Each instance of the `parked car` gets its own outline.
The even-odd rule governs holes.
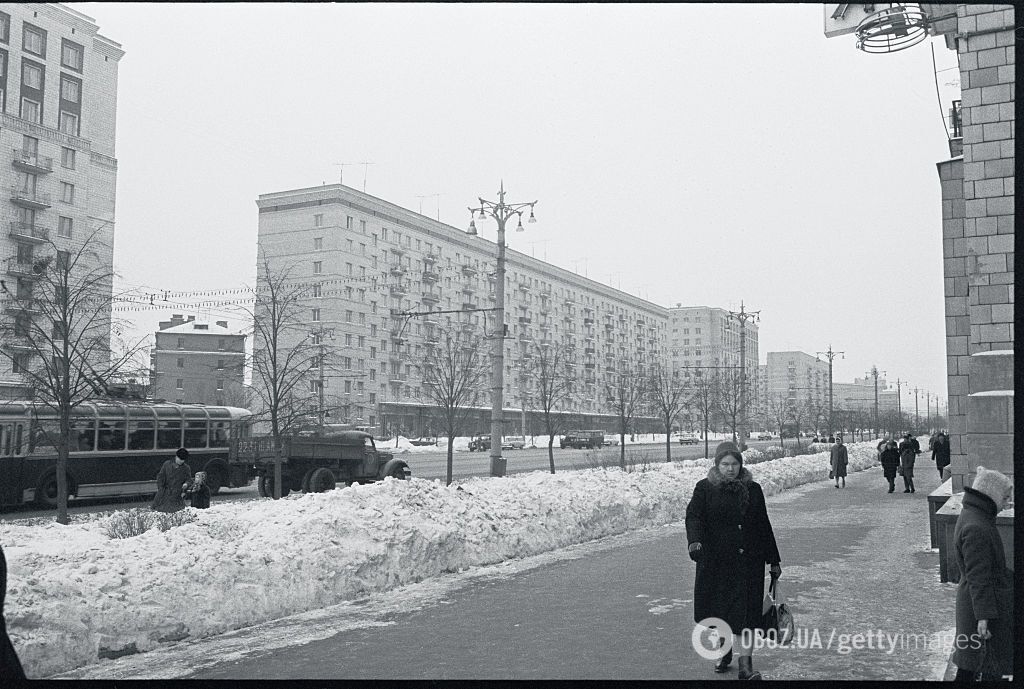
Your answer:
[[[508,436],[502,439],[502,449],[515,449],[522,450],[525,446],[525,437],[521,436]]]
[[[620,442],[619,436],[616,434],[604,434],[602,444],[605,446],[618,446]]]
[[[771,433],[765,432],[759,432],[756,437],[757,440],[773,440]]]
[[[416,439],[411,440],[410,443],[415,446],[437,446],[437,437],[421,437]]]
[[[491,447],[491,436],[479,435],[470,440],[468,446],[469,451],[489,451]]]
[[[601,430],[572,430],[560,438],[560,446],[563,450],[567,447],[575,449],[589,448],[594,449],[601,447],[604,443],[604,432]]]
[[[679,442],[684,445],[691,444],[696,444],[700,441],[697,435],[691,432],[680,432],[678,435]]]

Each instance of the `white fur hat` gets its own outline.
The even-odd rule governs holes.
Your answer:
[[[972,488],[986,495],[991,498],[997,507],[1001,507],[1003,503],[1003,499],[1008,491],[1012,491],[1013,483],[1010,478],[998,471],[992,470],[988,470],[981,466],[978,466]]]

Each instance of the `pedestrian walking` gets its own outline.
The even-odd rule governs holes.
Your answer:
[[[891,439],[890,434],[886,433],[881,441],[877,445],[877,452],[880,460],[883,451],[888,443]]]
[[[900,467],[899,472],[903,477],[905,488],[904,493],[914,493],[915,489],[913,481],[916,454],[920,452],[919,445],[915,451],[915,443],[908,432],[898,447],[900,458]]]
[[[164,462],[157,476],[157,492],[152,505],[152,509],[163,512],[177,512],[185,507],[182,491],[185,485],[191,483],[192,475],[191,469],[186,462],[189,456],[188,451],[184,448],[180,448],[175,452],[175,457]]]
[[[830,455],[831,471],[835,479],[835,487],[840,489],[840,477],[842,480],[842,487],[845,488],[845,479],[847,475],[848,455],[848,451],[840,436],[835,438],[835,442],[830,451]]]
[[[956,640],[952,660],[958,669],[954,681],[971,682],[980,673],[983,679],[998,679],[1013,672],[1013,572],[1007,569],[1003,544],[995,524],[996,515],[1012,503],[1013,481],[1002,473],[979,466],[972,487],[965,487],[961,512],[956,521],[953,534],[954,558],[961,574],[956,597]]]
[[[880,460],[883,470],[883,475],[888,483],[888,493],[893,493],[895,489],[895,478],[899,470],[900,462],[900,454],[895,441],[889,439],[880,452]]]
[[[706,477],[697,482],[686,511],[685,523],[690,557],[697,563],[694,590],[694,620],[699,623],[711,616],[726,621],[733,633],[733,645],[715,667],[716,672],[726,672],[732,659],[732,650],[739,645],[739,679],[761,679],[761,674],[752,669],[753,631],[760,627],[764,594],[764,571],[768,563],[773,579],[781,576],[781,559],[767,511],[763,491],[743,464],[743,458],[736,444],[726,441],[716,448],[714,462]]]
[[[206,480],[206,472],[196,472],[193,482],[183,492],[183,499],[189,499],[191,507],[199,509],[205,509],[210,507],[211,492]]]
[[[950,463],[950,447],[948,437],[940,431],[932,444],[932,458],[936,465],[941,480],[943,476],[943,471]]]

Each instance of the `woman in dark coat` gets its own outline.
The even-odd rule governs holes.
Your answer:
[[[780,556],[768,515],[763,491],[747,469],[742,466],[742,455],[734,443],[724,442],[716,448],[714,466],[709,469],[708,476],[697,483],[687,508],[685,520],[690,557],[697,563],[694,593],[694,618],[697,623],[711,616],[724,620],[733,632],[733,646],[740,642],[739,679],[760,679],[761,675],[752,669],[753,630],[760,627],[764,594],[764,573],[766,564],[770,564],[773,578],[781,575]],[[716,665],[716,672],[725,672],[732,658],[732,647]]]
[[[0,678],[12,680],[19,679],[27,679],[12,643],[7,633],[5,619],[3,615],[3,606],[6,595],[7,573],[6,560],[1,545],[0,548]]]
[[[1004,546],[995,525],[996,514],[1010,505],[1013,489],[1012,480],[998,471],[991,471],[979,466],[972,488],[965,488],[961,512],[957,519],[953,534],[954,557],[961,574],[956,597],[956,639],[952,661],[959,668],[954,681],[971,681],[980,670],[984,679],[996,679],[1013,672],[1013,572],[1006,569]]]
[[[176,452],[174,459],[165,461],[157,476],[157,492],[151,509],[163,512],[175,512],[184,508],[185,504],[182,495],[184,485],[191,483],[192,475],[191,469],[186,462],[189,454],[185,448],[179,448]]]
[[[940,432],[937,436],[932,446],[932,458],[935,463],[941,480],[944,468],[950,464],[950,447],[948,438],[944,433]]]
[[[895,478],[897,474],[900,463],[900,453],[894,440],[888,440],[882,450],[880,456],[884,476],[888,483],[889,488],[887,493],[893,493],[895,489]]]
[[[842,438],[838,436],[836,444],[830,449],[830,460],[831,468],[835,481],[835,488],[840,488],[840,478],[842,478],[842,487],[845,488],[845,479],[847,475],[848,453],[846,446],[842,443]]]
[[[910,434],[907,434],[902,442],[900,443],[898,448],[900,456],[900,467],[905,486],[904,493],[914,493],[915,489],[913,481],[914,471],[914,464],[916,459],[916,455],[919,451],[919,445],[912,441]]]

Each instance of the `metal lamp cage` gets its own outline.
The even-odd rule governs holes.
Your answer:
[[[927,37],[929,19],[919,6],[907,5],[896,5],[868,15],[858,26],[856,33],[856,48],[868,53],[882,54],[894,52],[908,48],[921,42]]]

